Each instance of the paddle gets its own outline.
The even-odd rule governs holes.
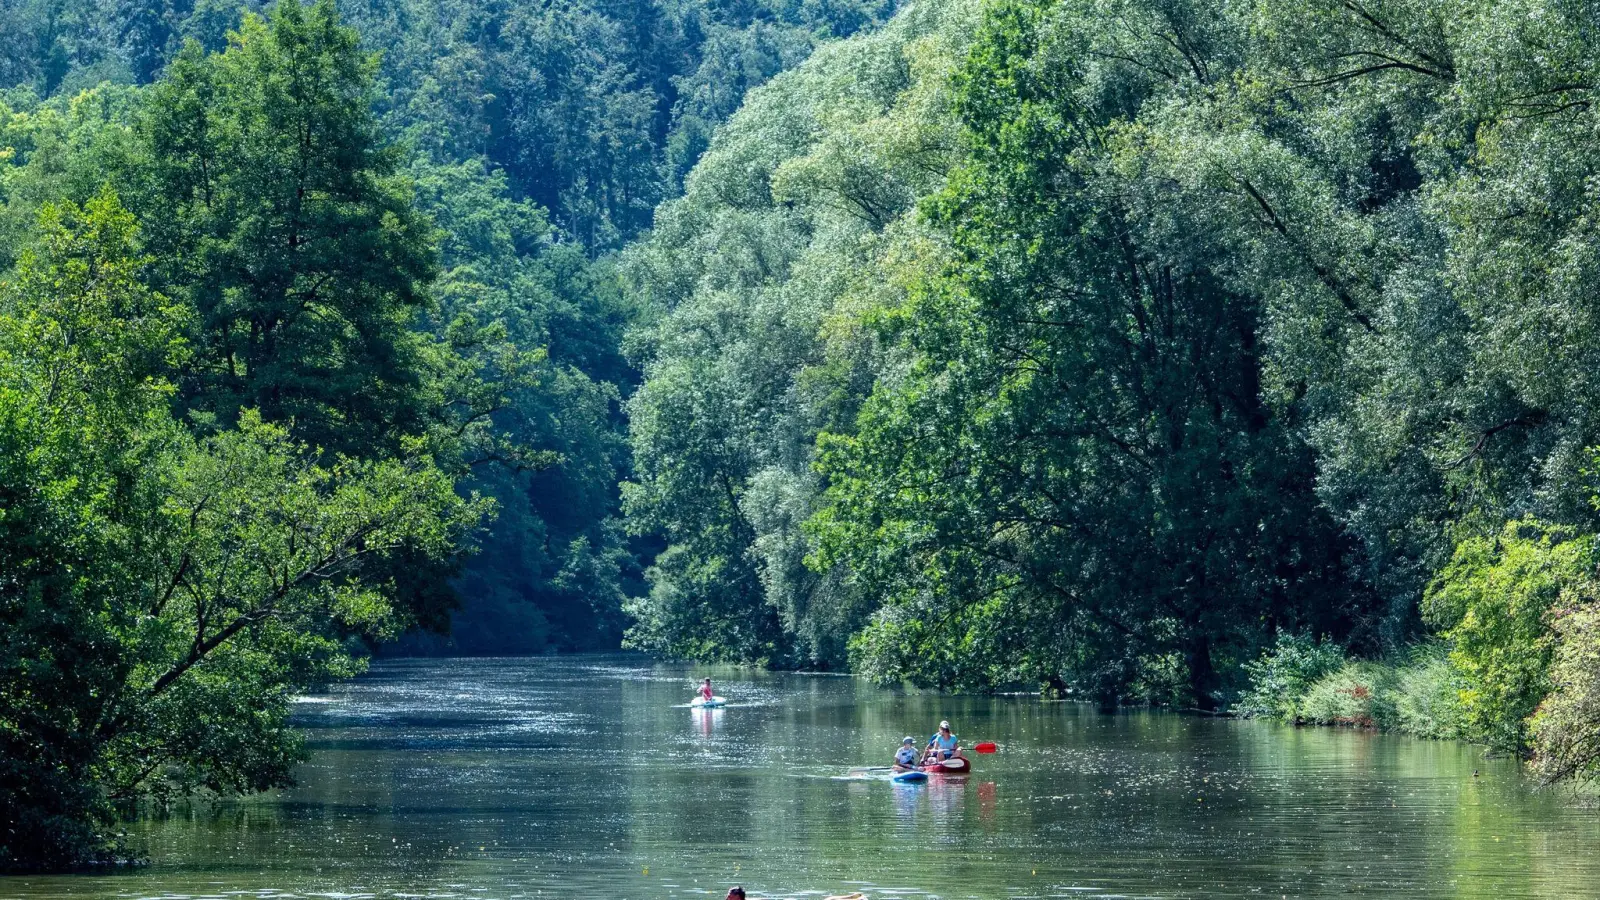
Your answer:
[[[978,754],[993,754],[997,752],[998,746],[995,742],[986,741],[975,744],[971,749]],[[847,774],[854,776],[877,771],[887,771],[896,767],[890,766],[851,767]],[[917,767],[930,764],[930,760],[924,755],[917,763]]]
[[[976,743],[971,749],[978,754],[993,754],[997,752],[998,746],[995,742],[989,741]],[[927,751],[925,749],[924,753],[926,758]]]
[[[862,775],[878,771],[888,771],[895,767],[889,766],[869,766],[867,767],[854,767],[848,770],[847,774],[853,776],[858,775]]]

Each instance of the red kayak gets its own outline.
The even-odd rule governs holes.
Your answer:
[[[933,774],[968,774],[971,770],[971,764],[969,760],[963,757],[955,757],[941,761],[920,766],[921,771]]]

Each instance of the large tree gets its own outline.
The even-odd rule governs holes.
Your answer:
[[[340,26],[332,1],[277,4],[271,24],[247,17],[224,53],[210,54],[191,42],[145,99],[136,153],[125,178],[130,207],[145,225],[145,242],[157,265],[154,287],[189,304],[196,312],[195,352],[179,381],[185,405],[231,422],[241,407],[256,408],[270,421],[293,422],[296,433],[327,448],[377,447],[398,433],[419,431],[424,413],[417,402],[422,336],[415,328],[435,266],[429,222],[411,205],[409,189],[396,173],[398,155],[383,142],[371,108],[374,61],[359,49],[357,34]]]
[[[858,643],[867,665],[937,684],[977,686],[1018,679],[1080,685],[1107,699],[1139,695],[1210,707],[1222,685],[1218,668],[1253,648],[1275,626],[1347,633],[1361,596],[1343,578],[1349,546],[1316,501],[1312,453],[1296,437],[1292,412],[1271,409],[1261,389],[1263,301],[1232,281],[1230,247],[1201,227],[1204,199],[1180,190],[1150,159],[1152,141],[1137,126],[1147,106],[1210,89],[1240,58],[1242,33],[1207,3],[1127,2],[1109,19],[1088,4],[1004,4],[993,10],[961,77],[956,112],[965,126],[969,159],[926,212],[952,241],[946,272],[916,288],[899,335],[916,356],[907,379],[880,387],[858,422],[859,433],[824,438],[832,504],[822,521],[830,558],[850,563],[892,602]]]
[[[181,335],[189,310],[141,284],[134,219],[106,192],[85,207],[46,206],[39,240],[0,287],[0,549],[8,576],[0,586],[0,809],[4,813],[0,868],[60,867],[92,861],[113,850],[100,836],[114,803],[152,794],[249,791],[285,784],[302,746],[287,722],[293,694],[360,667],[348,638],[389,634],[409,621],[390,563],[397,555],[436,560],[460,552],[486,510],[482,503],[457,496],[452,477],[435,466],[419,440],[384,460],[324,459],[248,410],[234,427],[197,439],[168,411],[174,386],[163,375],[188,352]]]

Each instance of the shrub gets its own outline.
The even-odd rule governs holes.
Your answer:
[[[1436,739],[1454,739],[1463,735],[1464,725],[1460,695],[1465,686],[1462,677],[1450,661],[1448,645],[1431,643],[1417,647],[1412,651],[1406,664],[1396,673],[1394,705],[1400,731],[1417,736]]]
[[[1548,670],[1556,640],[1547,615],[1559,600],[1589,593],[1594,562],[1593,541],[1572,529],[1526,519],[1509,523],[1496,538],[1471,538],[1459,543],[1451,560],[1428,590],[1423,609],[1426,616],[1454,646],[1449,659],[1460,672],[1466,687],[1459,693],[1467,735],[1505,751],[1520,751],[1528,745],[1527,722],[1549,690]]]
[[[1555,626],[1558,642],[1550,675],[1554,690],[1540,707],[1532,723],[1535,754],[1532,769],[1541,780],[1551,782],[1573,778],[1590,781],[1600,777],[1600,606],[1590,603],[1569,610],[1556,617]]]
[[[1397,680],[1394,669],[1379,663],[1363,662],[1349,662],[1311,684],[1300,704],[1298,715],[1301,720],[1317,724],[1377,728],[1395,728],[1399,723],[1395,702]]]
[[[1431,643],[1416,647],[1397,662],[1347,661],[1338,645],[1315,642],[1305,635],[1280,634],[1277,644],[1245,668],[1250,677],[1250,686],[1233,708],[1235,715],[1270,717],[1293,722],[1391,729],[1426,738],[1454,738],[1463,735],[1463,716],[1460,699],[1464,681],[1449,659],[1447,644]]]
[[[1312,683],[1341,667],[1345,661],[1344,650],[1337,645],[1326,641],[1319,643],[1306,634],[1293,634],[1279,631],[1276,643],[1255,661],[1243,665],[1250,684],[1232,709],[1235,714],[1246,717],[1262,716],[1294,721],[1299,717],[1299,705]]]

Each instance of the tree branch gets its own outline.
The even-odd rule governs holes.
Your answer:
[[[1360,309],[1359,305],[1338,280],[1327,268],[1310,257],[1291,234],[1286,223],[1281,219],[1267,200],[1248,179],[1238,179],[1237,183],[1247,192],[1265,215],[1269,224],[1293,247],[1297,250],[1322,283],[1331,290],[1354,319],[1369,333],[1376,334],[1377,330],[1367,315]]]

